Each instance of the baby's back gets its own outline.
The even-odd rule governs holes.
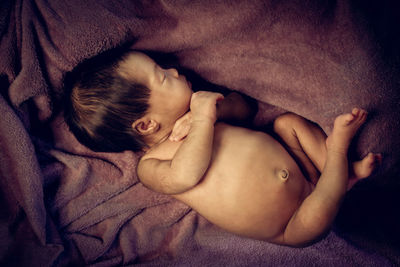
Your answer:
[[[210,166],[199,184],[190,190],[174,196],[197,211],[211,222],[231,232],[253,238],[272,241],[284,230],[289,220],[304,199],[311,191],[311,186],[306,180],[295,161],[279,143],[267,134],[233,126],[221,123],[216,123],[215,128],[213,150]],[[182,142],[165,141],[147,156],[162,159],[172,159]]]

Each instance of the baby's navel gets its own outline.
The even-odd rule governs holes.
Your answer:
[[[286,181],[289,177],[289,171],[286,169],[281,169],[280,171],[279,169],[278,176],[281,180]]]

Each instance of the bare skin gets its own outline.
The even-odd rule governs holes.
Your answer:
[[[292,129],[295,134],[290,136],[285,134],[282,130],[282,122],[277,122],[274,128],[283,138],[287,142],[292,145],[291,149],[304,165],[310,165],[304,169],[313,171],[311,165],[315,165],[321,171],[321,175],[313,192],[307,197],[288,223],[285,231],[281,237],[282,243],[287,243],[297,245],[312,243],[312,237],[317,239],[323,235],[324,231],[318,231],[323,229],[322,225],[330,225],[334,219],[338,211],[342,199],[346,190],[348,190],[358,181],[369,176],[382,159],[381,155],[370,153],[360,161],[351,164],[351,170],[352,176],[348,176],[348,170],[347,151],[351,141],[359,128],[365,121],[367,114],[364,110],[354,108],[351,113],[341,115],[336,118],[332,134],[326,140],[323,133],[319,128],[303,119],[298,116],[290,115],[283,116],[280,120],[286,120],[286,125],[294,123],[296,129]],[[301,147],[306,147],[307,153],[301,149]],[[307,156],[306,161],[304,156]]]
[[[296,160],[298,162],[306,176],[313,184],[316,184],[323,169],[326,161],[327,150],[326,141],[327,137],[320,127],[303,118],[302,117],[292,113],[287,113],[280,116],[274,121],[274,131],[281,139],[284,146]],[[382,157],[380,154],[368,153],[362,160],[350,163],[348,190],[350,190],[355,183],[364,178],[367,178],[381,161]],[[356,113],[360,111],[354,109],[352,112]]]
[[[139,162],[137,171],[139,178],[144,185],[155,191],[170,195],[192,207],[211,222],[226,230],[239,235],[289,246],[305,246],[319,239],[330,227],[338,211],[341,202],[349,186],[349,175],[347,151],[352,138],[365,120],[366,112],[360,109],[355,109],[350,113],[341,115],[336,118],[332,134],[328,138],[318,129],[297,116],[283,116],[276,121],[275,130],[287,145],[287,149],[268,134],[217,122],[217,102],[223,99],[222,95],[209,92],[199,92],[192,94],[191,89],[186,80],[175,70],[163,70],[150,59],[140,54],[134,54],[125,62],[124,71],[128,78],[140,72],[141,77],[134,77],[148,86],[151,91],[149,112],[142,118],[132,123],[132,129],[142,135],[149,147]],[[369,176],[380,159],[379,155],[371,154],[353,165],[350,187],[360,179]],[[183,139],[174,137],[174,132],[179,132],[178,122],[190,122]],[[190,118],[185,117],[190,108]],[[239,106],[232,103],[232,108]]]
[[[275,140],[266,134],[219,123],[215,126],[213,147],[210,165],[201,180],[195,186],[184,192],[171,195],[191,206],[211,222],[229,231],[240,235],[285,245],[296,246],[303,246],[309,244],[323,235],[329,228],[338,211],[342,199],[348,187],[347,149],[351,139],[364,120],[358,115],[345,114],[336,119],[333,132],[321,148],[326,150],[325,168],[316,186],[306,180],[297,164],[285,149]],[[148,152],[142,159],[155,158],[172,159],[184,140],[177,142],[167,140]],[[357,164],[356,179],[360,179],[369,175],[375,167],[376,160],[369,155]],[[308,150],[311,154],[320,152]]]

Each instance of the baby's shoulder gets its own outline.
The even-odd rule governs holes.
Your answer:
[[[147,151],[140,157],[139,162],[139,163],[145,161],[145,160],[153,158],[154,159],[159,159],[158,155],[159,153],[158,149],[154,149],[156,148],[152,149],[148,151]]]

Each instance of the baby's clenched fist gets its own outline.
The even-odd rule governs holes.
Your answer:
[[[225,97],[221,94],[212,92],[204,91],[200,91],[193,94],[191,98],[190,108],[192,115],[192,121],[203,120],[210,120],[214,123],[217,118],[216,105],[217,101],[221,100]]]

